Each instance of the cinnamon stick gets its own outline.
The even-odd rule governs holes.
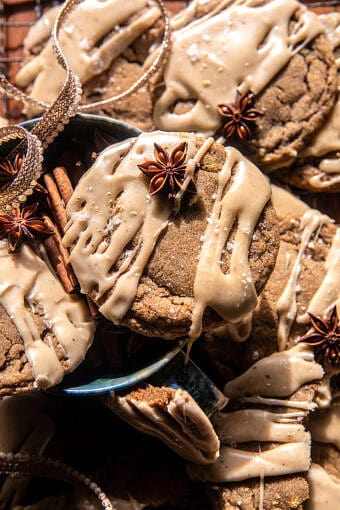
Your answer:
[[[59,192],[64,203],[66,206],[69,201],[73,193],[73,187],[68,175],[67,170],[63,167],[56,167],[53,171],[53,173]]]
[[[65,208],[57,186],[52,174],[44,174],[44,182],[49,194],[49,202],[52,213],[55,220],[59,228],[61,233],[63,233],[67,222],[67,217]]]
[[[86,296],[87,302],[90,313],[93,319],[98,317],[98,308],[97,306],[87,294]]]
[[[72,287],[71,291],[67,292],[73,292],[78,285],[79,285],[77,279],[71,266],[69,262],[69,254],[67,249],[63,246],[62,242],[62,238],[57,228],[51,220],[48,215],[43,215],[44,220],[49,229],[51,229],[54,233],[53,239],[55,246],[55,252],[53,255],[55,259],[60,257],[64,267],[62,270],[63,274],[65,269],[68,279]],[[60,274],[59,273],[58,269],[55,270]]]
[[[61,281],[66,292],[70,293],[73,291],[74,287],[73,283],[71,282],[69,278],[67,269],[64,263],[56,246],[55,239],[54,241],[55,236],[53,235],[43,240],[43,244],[44,246],[52,266],[58,275]]]

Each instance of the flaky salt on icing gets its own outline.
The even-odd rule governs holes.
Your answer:
[[[70,66],[83,83],[106,70],[114,59],[118,56],[139,36],[154,24],[160,16],[160,10],[148,0],[85,0],[71,12],[60,31],[59,41]],[[54,101],[62,87],[65,77],[65,73],[53,54],[52,43],[50,41],[40,54],[28,62],[16,75],[16,83],[23,88],[34,82],[30,94],[33,98],[50,104]],[[43,43],[57,13],[53,11],[33,26],[28,35],[25,45],[27,51],[37,44]],[[132,21],[128,26],[124,26],[130,18],[146,7],[150,7],[147,11]],[[97,46],[105,36],[108,36],[101,45]]]
[[[181,142],[186,141],[188,145],[187,171],[189,175],[211,145],[212,140],[206,140],[200,149],[197,148],[198,138],[193,134],[153,132],[140,135],[137,140],[131,140],[117,144],[105,150],[78,184],[67,208],[69,219],[63,243],[71,249],[71,262],[82,288],[82,292],[89,293],[101,304],[100,311],[117,325],[121,322],[135,299],[140,278],[156,246],[159,235],[167,227],[170,216],[173,212],[172,203],[159,195],[149,196],[148,191],[149,182],[137,166],[153,158],[154,142],[171,151]],[[203,239],[194,282],[194,307],[189,337],[192,342],[198,337],[202,329],[202,318],[206,307],[210,306],[224,319],[233,322],[240,320],[256,306],[257,297],[249,266],[249,248],[257,221],[270,197],[271,190],[268,180],[256,167],[233,148],[225,148],[226,160],[218,176],[218,186],[211,216],[207,220],[207,226]],[[237,226],[229,273],[224,275],[221,268],[222,253],[235,222]],[[113,267],[123,254],[126,258],[119,269]],[[128,246],[139,234],[139,239],[132,251]],[[231,180],[231,187],[225,191]]]
[[[302,157],[323,157],[318,165],[321,173],[313,176],[309,179],[310,184],[317,188],[322,188],[337,184],[340,184],[340,97],[336,103],[325,123],[310,142],[308,147],[301,154]],[[327,37],[331,44],[333,50],[340,46],[340,13],[333,13],[325,15],[319,17],[325,27]],[[340,72],[340,56],[336,60],[338,75]],[[327,154],[335,152],[333,156],[327,157]],[[340,78],[338,78],[339,88],[340,90]]]
[[[0,246],[0,304],[6,311],[9,317],[15,325],[23,341],[26,354],[32,370],[36,385],[42,389],[56,384],[62,380],[64,373],[73,370],[84,358],[93,338],[94,326],[84,303],[78,298],[73,297],[66,293],[60,282],[50,270],[46,263],[27,245],[23,245],[18,253],[12,254],[8,253],[6,241],[1,241]],[[47,328],[50,332],[43,341],[33,318],[31,310],[35,310],[43,318]],[[62,365],[52,345],[51,333],[56,339],[58,344],[61,348],[67,367],[66,371]]]
[[[220,11],[217,7],[207,15],[174,32],[170,57],[164,72],[164,80],[165,90],[155,105],[154,114],[154,122],[157,127],[165,130],[184,131],[194,130],[207,135],[213,134],[222,124],[216,105],[234,102],[236,89],[245,92],[250,89],[256,94],[260,93],[277,73],[287,64],[291,57],[318,35],[323,29],[316,15],[308,11],[295,0],[272,0],[264,3],[251,0],[236,0],[226,7],[226,2],[220,2]],[[172,109],[176,102],[193,100],[195,104],[190,111],[182,114],[173,113]],[[289,26],[292,17],[298,8],[300,11],[299,20],[292,31]]]
[[[319,510],[323,509],[332,510],[338,510],[340,507],[340,477],[338,477],[333,474],[328,473],[320,464],[313,463],[308,473],[308,480],[310,487],[310,497],[306,504],[306,510]]]

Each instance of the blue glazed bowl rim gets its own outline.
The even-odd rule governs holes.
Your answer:
[[[77,396],[85,396],[96,395],[123,389],[128,388],[142,382],[159,371],[169,363],[180,351],[183,345],[183,341],[170,341],[164,340],[164,345],[168,344],[169,348],[158,358],[148,365],[125,375],[117,377],[110,377],[106,375],[102,377],[93,377],[88,383],[76,385],[63,382],[59,385],[50,389],[49,392],[56,393],[60,395]],[[124,136],[117,136],[121,140],[138,136],[142,131],[124,122],[113,119],[109,117],[92,114],[79,114],[70,119],[70,125],[83,122],[94,125],[93,124],[120,132]],[[29,130],[33,127],[40,118],[35,118],[23,122],[19,125]],[[113,136],[118,135],[114,131]]]

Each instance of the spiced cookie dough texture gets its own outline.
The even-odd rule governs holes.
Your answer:
[[[143,64],[156,37],[151,37],[150,31],[155,24],[160,23],[161,12],[156,3],[151,0],[127,0],[123,2],[119,0],[83,0],[68,16],[61,29],[59,38],[62,49],[70,66],[80,79],[82,85],[89,84],[85,88],[85,99],[89,102],[103,99],[122,92],[135,82],[144,71]],[[16,74],[16,83],[30,94],[31,98],[50,104],[55,100],[64,83],[65,73],[54,56],[50,37],[53,24],[59,11],[59,6],[48,11],[30,30],[24,42],[25,58],[24,67]],[[117,102],[111,112],[113,116],[132,121],[141,128],[147,128],[147,119],[151,119],[151,103],[147,92],[143,89],[131,98]],[[39,107],[28,105],[26,113],[31,117],[39,113]],[[138,40],[137,48],[132,46]],[[159,29],[157,35],[162,33]]]
[[[173,32],[171,52],[163,74],[164,86],[157,93],[154,109],[154,122],[157,127],[164,130],[189,131],[193,130],[210,136],[221,129],[223,122],[217,105],[233,104],[237,89],[242,95],[250,90],[256,95],[255,108],[264,114],[257,119],[249,147],[253,157],[265,167],[272,168],[279,164],[283,166],[291,162],[308,137],[319,127],[335,100],[336,86],[336,71],[332,52],[317,16],[295,0],[270,0],[265,2],[237,1],[228,4],[222,1],[214,4],[206,15],[198,19],[194,9],[189,10],[180,27]]]
[[[88,293],[98,305],[101,313],[116,324],[122,324],[142,334],[169,339],[188,335],[193,342],[205,330],[224,320],[237,322],[252,311],[257,302],[257,294],[262,290],[274,265],[278,246],[278,237],[275,214],[270,202],[271,189],[267,179],[256,167],[233,148],[226,148],[192,134],[155,132],[140,135],[137,139],[130,139],[107,148],[79,182],[67,207],[68,221],[63,242],[70,250],[70,259],[83,293]],[[172,154],[184,141],[186,145],[186,176],[181,190],[174,200],[169,199],[166,192],[149,195],[150,179],[137,167],[155,159],[157,146]],[[195,183],[198,194],[183,193],[191,178]]]
[[[0,241],[0,315],[2,327],[0,333],[0,395],[30,391],[35,388],[46,388],[60,382],[65,374],[77,367],[83,360],[92,340],[94,332],[94,324],[82,299],[67,294],[59,281],[51,271],[44,259],[39,256],[27,245],[22,245],[18,253],[9,253],[6,241]]]
[[[294,186],[312,191],[323,192],[340,192],[340,97],[338,93],[338,98],[335,104],[325,122],[309,142],[307,147],[300,153],[298,158],[291,168],[279,171],[275,174],[278,178]],[[327,37],[331,45],[336,58],[336,62],[338,73],[338,89],[340,86],[340,13],[335,12],[330,14],[320,16],[320,20],[323,24],[325,28]]]

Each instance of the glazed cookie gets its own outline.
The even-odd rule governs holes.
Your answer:
[[[192,342],[202,332],[225,320],[237,322],[256,307],[257,297],[268,279],[275,262],[278,245],[278,236],[275,214],[270,202],[271,189],[266,177],[234,148],[225,148],[209,139],[205,140],[193,134],[153,132],[113,145],[101,153],[90,170],[80,180],[67,207],[68,221],[63,244],[71,249],[70,260],[82,288],[97,304],[101,313],[116,324],[121,324],[147,336],[155,336],[167,339],[189,336]]]
[[[340,192],[340,97],[337,101],[326,121],[310,141],[307,147],[303,150],[298,159],[290,169],[278,171],[275,176],[287,183],[297,187],[317,192]],[[340,55],[340,13],[334,13],[325,15],[319,17],[326,29],[326,33],[331,44],[336,57],[336,61],[338,69],[338,83],[339,81]]]
[[[9,253],[6,241],[0,241],[0,318],[2,327],[0,333],[0,396],[30,391],[36,388],[46,388],[60,382],[66,373],[70,372],[81,363],[92,341],[94,330],[94,324],[82,299],[69,295],[43,258],[38,255],[27,245],[22,245],[18,253]]]
[[[84,102],[92,102],[119,94],[130,87],[146,70],[143,65],[153,44],[160,42],[162,35],[161,13],[156,3],[151,0],[128,0],[123,3],[118,0],[85,0],[77,6],[67,18],[61,30],[59,38],[66,57],[84,87]],[[59,6],[48,11],[30,30],[25,40],[24,47],[26,57],[25,64],[16,77],[16,83],[35,99],[50,104],[55,100],[64,83],[64,72],[58,63],[53,53],[50,37],[53,24],[59,11]],[[151,129],[152,106],[150,96],[145,87],[128,98],[117,102],[108,109],[99,106],[94,112],[105,114],[127,121],[143,129]],[[35,106],[29,105],[26,112],[30,118],[40,112]]]
[[[174,31],[170,56],[164,70],[163,84],[158,87],[154,110],[154,122],[157,128],[173,131],[196,131],[209,136],[224,131],[227,137],[236,134],[249,142],[244,144],[253,158],[267,171],[290,164],[310,136],[319,128],[334,102],[336,91],[336,71],[333,54],[317,16],[295,0],[244,1],[213,2],[209,13],[200,18],[192,6],[178,21],[178,29]],[[237,90],[243,98],[240,102]]]

